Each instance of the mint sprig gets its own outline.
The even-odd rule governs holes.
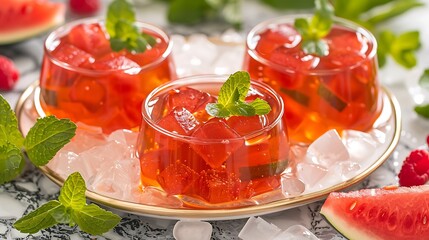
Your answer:
[[[107,14],[106,23],[106,27],[107,31],[110,36],[110,43],[112,50],[117,51],[124,49],[126,49],[132,52],[140,53],[145,51],[156,44],[156,40],[152,36],[148,34],[142,33],[136,25],[135,27],[135,15],[132,4],[126,0],[114,0],[109,4]]]
[[[84,231],[93,235],[99,235],[108,231],[118,224],[121,219],[118,215],[100,208],[94,204],[86,204],[85,192],[86,188],[85,182],[80,173],[76,172],[69,175],[60,191],[59,200],[52,200],[42,206],[34,211],[16,221],[14,225],[15,228],[24,233],[35,233],[41,230],[55,225],[59,223],[67,223],[71,226],[77,225]]]
[[[326,41],[322,38],[326,36],[330,31],[333,24],[334,11],[333,7],[329,4],[327,0],[315,0],[315,13],[311,19],[303,18],[297,18],[294,23],[295,28],[300,34],[302,39],[301,42],[301,46],[305,54],[312,54],[320,56],[327,56],[329,53],[329,47]]]
[[[0,184],[10,181],[17,177],[22,171],[25,164],[25,159],[23,155],[24,150],[27,154],[30,161],[37,166],[43,166],[54,157],[57,151],[70,141],[75,134],[76,129],[76,125],[67,119],[58,119],[52,116],[38,119],[35,124],[30,130],[25,138],[21,134],[18,127],[18,122],[15,114],[6,100],[0,94]]]
[[[251,102],[246,102],[245,99],[250,88],[250,75],[246,72],[242,71],[238,71],[230,76],[227,80],[222,86],[220,90],[217,103],[210,103],[206,105],[206,110],[210,115],[215,117],[226,118],[232,116],[246,116],[263,115],[269,113],[271,109],[270,105],[264,100],[258,98]]]

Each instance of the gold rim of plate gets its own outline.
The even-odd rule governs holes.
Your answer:
[[[217,209],[202,209],[170,208],[148,205],[120,200],[105,196],[92,191],[87,190],[86,195],[88,199],[102,205],[134,214],[148,216],[159,218],[174,219],[222,220],[245,218],[252,216],[262,215],[281,211],[311,203],[326,198],[330,192],[341,191],[358,183],[368,176],[384,163],[393,152],[399,141],[402,124],[399,104],[395,97],[386,88],[382,88],[388,99],[392,109],[393,125],[393,136],[388,146],[378,159],[366,169],[360,173],[346,181],[321,190],[275,201],[258,205],[247,206],[239,208]],[[21,116],[23,107],[27,100],[35,102],[30,97],[38,86],[38,81],[27,88],[21,95],[17,103],[15,110],[18,120],[20,129],[22,133],[22,120]],[[64,185],[64,179],[46,166],[38,167],[50,180],[60,186]]]

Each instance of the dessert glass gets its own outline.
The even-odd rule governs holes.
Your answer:
[[[294,27],[294,20],[298,17],[310,17],[306,15],[280,17],[263,22],[254,27],[249,33],[246,40],[246,50],[243,68],[249,72],[252,79],[264,82],[273,87],[282,97],[285,103],[285,115],[291,142],[310,143],[330,129],[336,129],[340,134],[343,129],[350,129],[364,131],[371,129],[381,112],[383,105],[381,92],[377,74],[378,70],[376,51],[377,45],[375,38],[369,31],[347,20],[335,18],[331,32],[324,38],[329,46],[329,54],[324,57],[306,54],[301,49],[301,37]]]
[[[40,98],[35,101],[41,104],[38,110],[40,115],[54,115],[59,118],[68,118],[75,122],[81,122],[88,125],[101,127],[106,134],[118,129],[128,129],[137,131],[141,121],[141,115],[140,111],[142,102],[149,92],[161,84],[176,78],[175,68],[171,56],[172,46],[169,37],[161,28],[145,23],[137,22],[136,26],[144,32],[153,36],[156,40],[156,44],[142,53],[136,53],[125,50],[117,52],[112,51],[104,25],[104,20],[93,18],[89,19],[83,19],[69,23],[53,31],[47,38],[45,42],[43,63],[40,76]]]
[[[160,189],[168,195],[173,195],[179,197],[188,207],[231,207],[243,204],[255,204],[251,198],[280,188],[281,174],[289,164],[289,144],[286,126],[283,117],[283,102],[280,96],[267,85],[261,82],[252,82],[247,100],[258,97],[267,101],[273,109],[267,115],[250,117],[236,116],[225,118],[216,118],[209,115],[204,108],[208,102],[215,102],[220,88],[228,76],[210,75],[199,75],[169,82],[157,88],[149,94],[143,105],[142,110],[143,119],[137,143],[137,150],[141,168],[141,181],[144,188],[153,188]]]

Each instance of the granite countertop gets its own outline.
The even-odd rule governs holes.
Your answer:
[[[388,185],[397,184],[397,174],[403,161],[411,149],[423,145],[428,132],[429,121],[419,118],[413,111],[415,96],[410,92],[410,88],[416,80],[423,69],[429,66],[429,49],[429,30],[426,26],[423,17],[417,18],[413,16],[423,16],[429,14],[429,7],[425,6],[411,11],[395,20],[385,24],[385,26],[396,31],[419,29],[421,33],[422,47],[418,54],[419,64],[414,70],[405,70],[391,63],[380,72],[381,81],[384,86],[392,92],[399,102],[401,109],[403,126],[400,141],[390,158],[378,169],[353,188],[374,188]],[[59,188],[32,165],[27,164],[25,172],[14,181],[0,185],[0,239],[92,239],[94,238],[76,228],[65,225],[58,225],[33,235],[21,234],[11,226],[17,219],[48,201],[58,197]],[[38,78],[43,52],[43,42],[46,36],[42,35],[14,45],[0,46],[0,54],[8,56],[14,60],[21,73],[21,77],[17,85],[12,91],[0,92],[14,108],[21,93]],[[124,218],[113,230],[96,239],[173,239],[172,230],[176,221],[135,215],[114,210]],[[262,216],[262,218],[285,230],[289,225],[300,224],[305,226],[322,239],[342,239],[341,235],[331,228],[318,212],[324,202],[320,201],[291,209]],[[159,2],[152,2],[147,1],[138,3],[139,9],[138,18],[165,27],[169,33],[186,35],[190,34],[201,33],[208,35],[215,35],[227,30],[226,26],[220,25],[198,26],[191,28],[169,25],[165,19],[165,5]],[[245,4],[243,13],[244,23],[244,29],[239,33],[242,37],[253,26],[263,20],[284,14],[261,5],[256,1],[249,1]],[[238,239],[238,234],[246,222],[247,218],[235,220],[210,221],[213,227],[212,239]],[[68,21],[77,17],[68,14]]]

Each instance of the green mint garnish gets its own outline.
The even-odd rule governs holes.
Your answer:
[[[315,3],[316,11],[311,19],[301,18],[296,18],[294,25],[296,29],[300,34],[302,38],[301,42],[303,51],[307,54],[312,54],[320,56],[327,56],[329,53],[329,47],[326,41],[321,38],[325,37],[330,31],[333,23],[334,11],[333,7],[329,4],[327,0],[316,0]]]
[[[411,31],[405,32],[399,35],[396,35],[392,32],[387,30],[382,32],[378,35],[379,47],[377,54],[378,54],[378,59],[382,67],[386,62],[386,56],[390,55],[396,62],[409,69],[413,68],[417,64],[417,60],[415,55],[415,51],[419,49],[421,45],[420,40],[420,35],[418,31]]]
[[[35,233],[41,230],[55,225],[59,223],[66,223],[73,227],[76,223],[80,228],[82,230],[93,235],[99,235],[108,231],[118,224],[121,219],[119,216],[103,209],[94,204],[86,205],[85,191],[86,189],[85,182],[80,173],[76,172],[68,177],[64,183],[60,191],[59,200],[52,200],[25,216],[15,222],[14,227],[24,233]]]
[[[426,90],[429,90],[429,68],[426,68],[423,73],[420,77],[418,82],[420,86]],[[429,120],[429,104],[422,104],[424,105],[415,106],[414,109],[417,114],[425,118],[428,118]]]
[[[222,86],[220,90],[217,103],[210,103],[206,105],[206,110],[210,115],[215,117],[226,118],[232,116],[246,116],[263,115],[269,113],[271,109],[270,105],[264,100],[258,98],[251,102],[245,102],[245,99],[250,88],[250,77],[248,73],[243,71],[239,71],[229,76],[227,80]]]
[[[30,160],[37,166],[42,166],[48,163],[63,146],[69,142],[71,138],[75,135],[76,127],[74,123],[67,119],[58,119],[53,116],[49,116],[44,118],[38,119],[36,123],[29,131],[24,141],[24,146]]]
[[[14,145],[8,142],[0,145],[0,184],[10,181],[17,177],[21,173],[24,166],[25,162],[24,158],[20,149]]]
[[[107,13],[106,26],[107,31],[110,36],[110,43],[112,50],[117,51],[124,49],[126,49],[132,52],[140,53],[145,51],[147,48],[155,45],[156,41],[153,37],[147,34],[142,33],[137,26],[134,25],[135,19],[135,15],[132,4],[126,0],[115,0],[109,4]]]
[[[0,95],[0,145],[4,144],[8,142],[9,142],[20,148],[22,147],[24,139],[18,127],[18,122],[16,117],[8,102]]]

